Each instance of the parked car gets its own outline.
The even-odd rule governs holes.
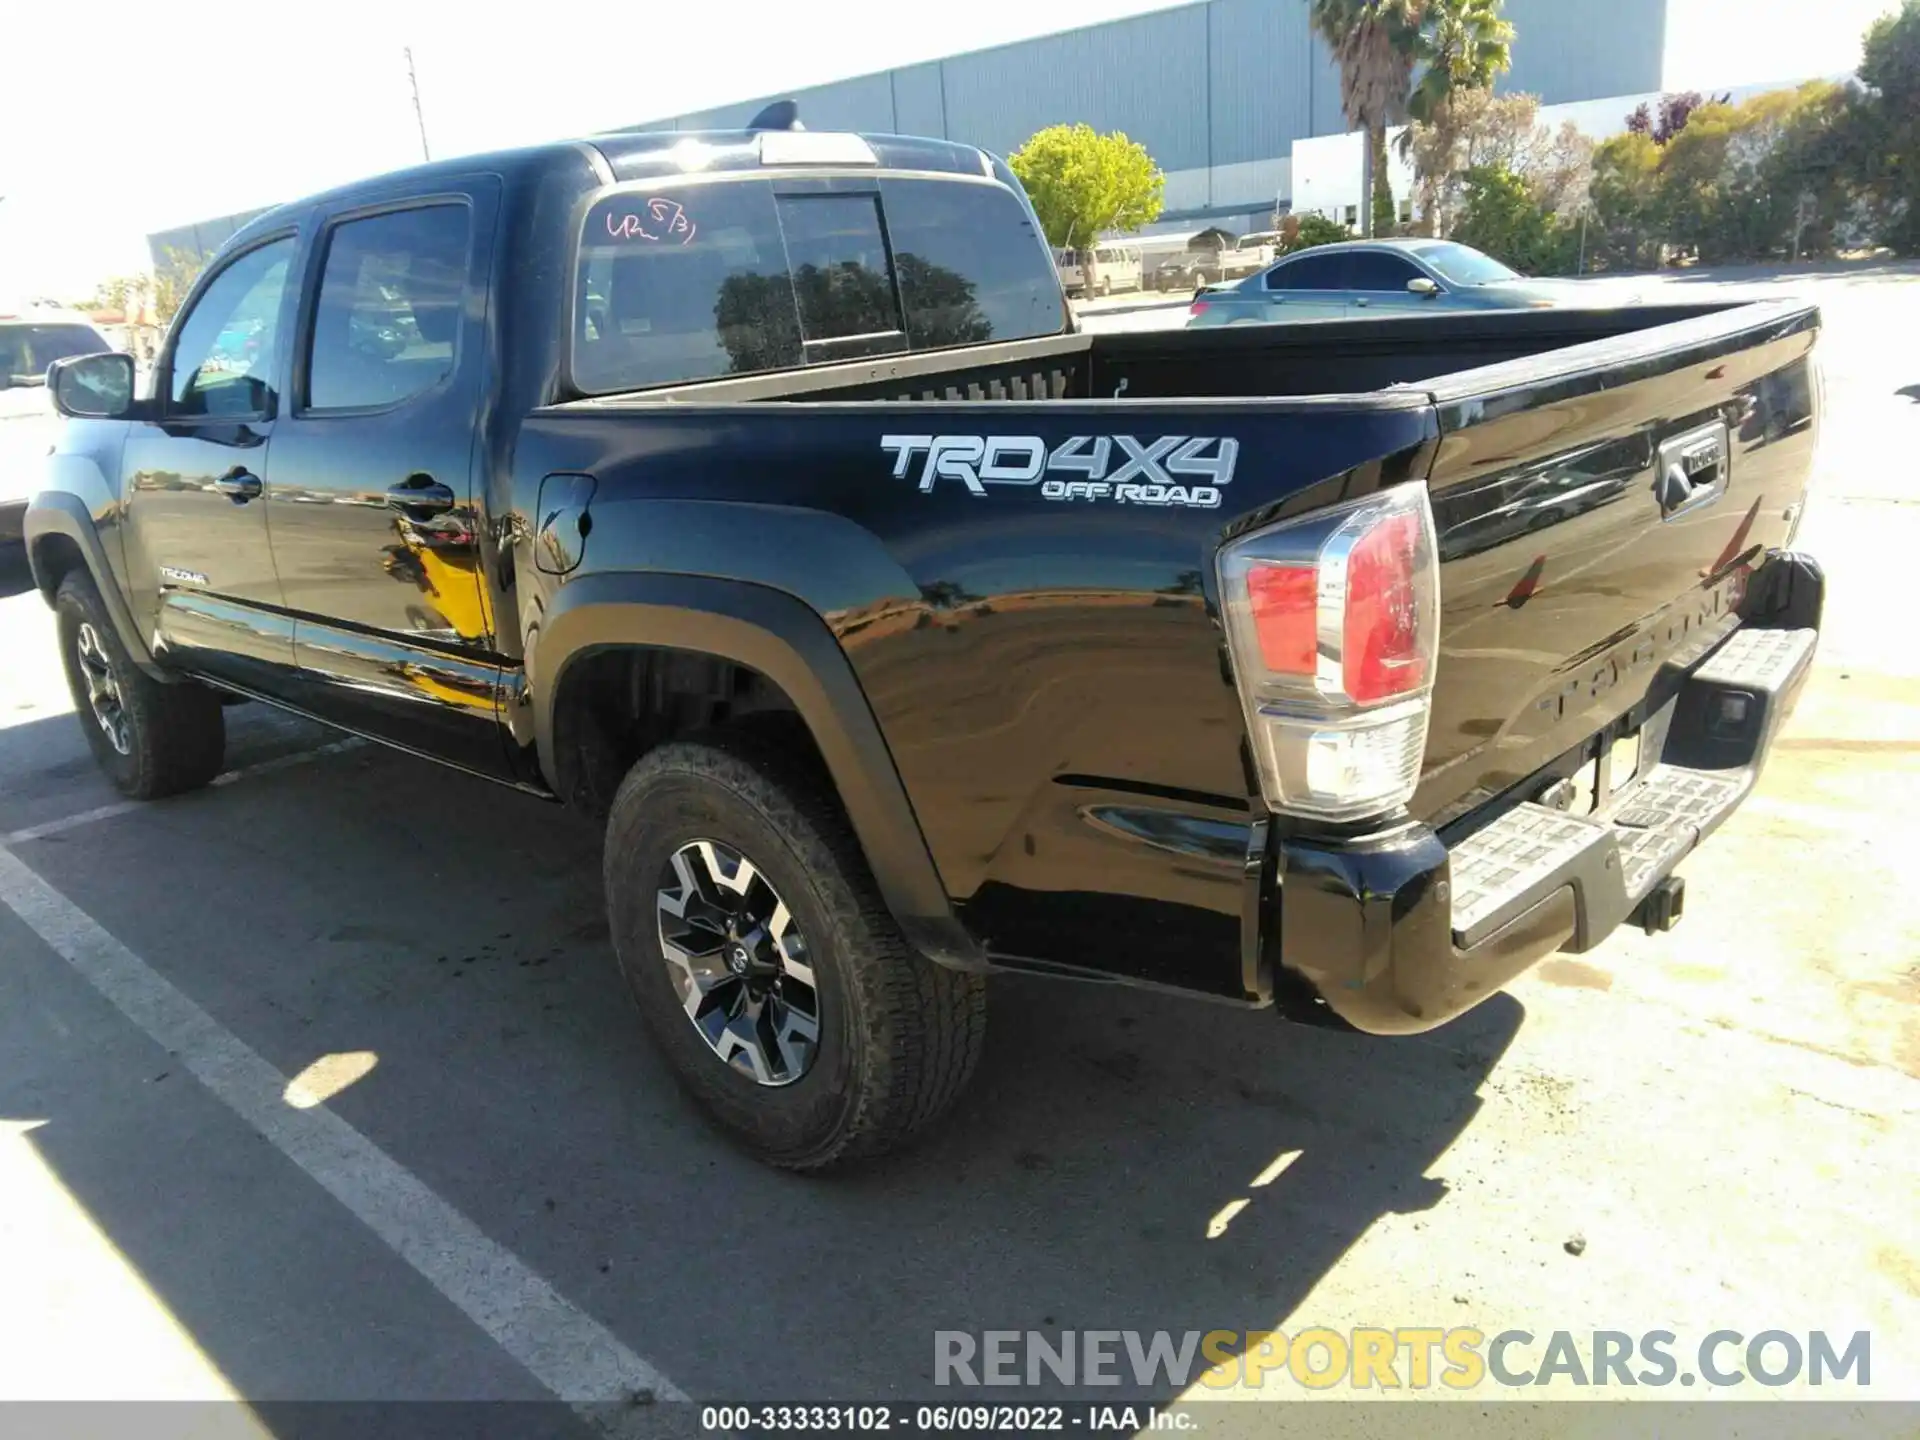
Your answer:
[[[981,1056],[990,971],[1141,983],[1387,1035],[1440,1026],[1555,950],[1588,951],[1624,922],[1665,930],[1682,910],[1674,866],[1748,794],[1812,662],[1824,588],[1819,568],[1790,549],[1815,447],[1817,309],[1794,301],[1351,319],[1336,330],[1077,332],[1031,208],[1003,161],[946,140],[754,130],[703,135],[700,172],[685,170],[686,134],[629,133],[419,166],[273,210],[232,237],[189,293],[142,396],[124,355],[57,360],[49,384],[65,420],[25,518],[33,573],[55,617],[77,718],[104,773],[132,797],[204,786],[223,766],[223,697],[254,697],[577,809],[604,822],[603,881],[614,958],[667,1064],[716,1123],[770,1163],[815,1170],[895,1145],[951,1104]],[[394,903],[477,904],[425,857]],[[207,367],[236,325],[251,327],[247,372]],[[405,348],[354,341],[404,317]]]
[[[56,415],[45,385],[47,370],[57,359],[112,350],[112,346],[81,314],[37,309],[0,317],[0,597],[31,589],[22,529],[29,493],[55,437]]]
[[[1328,320],[1368,314],[1432,314],[1441,311],[1542,308],[1579,302],[1583,292],[1576,282],[1528,279],[1486,254],[1457,242],[1426,239],[1395,239],[1331,244],[1299,252],[1236,284],[1210,286],[1194,297],[1189,326]]]

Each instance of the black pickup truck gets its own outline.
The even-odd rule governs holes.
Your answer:
[[[949,1105],[981,1053],[986,974],[999,968],[1157,986],[1381,1034],[1425,1031],[1480,1001],[1545,954],[1596,947],[1622,921],[1666,929],[1682,908],[1674,865],[1745,797],[1812,660],[1824,587],[1819,567],[1789,551],[1816,447],[1818,311],[1802,305],[1701,303],[1101,335],[1077,331],[1026,196],[1000,159],[949,142],[778,129],[696,135],[624,134],[420,167],[274,210],[233,238],[194,287],[140,396],[125,356],[59,362],[49,385],[65,421],[24,523],[36,585],[54,608],[81,725],[117,785],[146,798],[205,784],[222,765],[224,703],[266,701],[605,818],[605,885],[615,949],[644,1021],[698,1102],[765,1160],[810,1169],[885,1149]]]

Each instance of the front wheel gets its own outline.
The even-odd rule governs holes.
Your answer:
[[[162,683],[138,668],[122,645],[92,577],[77,569],[61,580],[55,603],[60,646],[73,703],[96,761],[119,791],[135,799],[154,799],[204,786],[219,773],[224,757],[225,732],[219,695],[193,682]]]
[[[984,1034],[984,979],[935,965],[909,947],[886,909],[824,779],[743,738],[662,746],[635,765],[616,795],[607,830],[604,871],[612,936],[621,969],[647,1027],[689,1094],[720,1126],[761,1160],[789,1169],[817,1170],[893,1148],[947,1110],[977,1064]]]

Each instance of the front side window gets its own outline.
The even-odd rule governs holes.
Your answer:
[[[269,417],[274,409],[273,372],[281,304],[295,243],[291,236],[254,248],[234,260],[212,279],[180,326],[171,361],[169,414],[256,420]]]
[[[1384,252],[1355,251],[1350,254],[1346,288],[1358,291],[1376,292],[1403,291],[1409,282],[1422,274],[1418,267],[1402,257]]]
[[[307,408],[314,411],[386,408],[432,389],[453,370],[467,278],[470,212],[464,204],[445,204],[381,214],[340,224],[331,231],[314,314],[307,381]]]

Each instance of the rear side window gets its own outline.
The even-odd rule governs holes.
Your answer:
[[[1348,288],[1345,283],[1346,255],[1342,254],[1308,255],[1289,262],[1269,272],[1266,288],[1273,289],[1335,290]]]
[[[464,205],[448,204],[391,212],[340,224],[331,230],[312,328],[307,403],[311,411],[387,408],[431,389],[453,371],[467,276],[470,210]]]
[[[597,201],[586,217],[576,281],[572,368],[575,385],[586,393],[608,393],[886,353],[1059,333],[1066,322],[1049,253],[1017,198],[999,184],[880,179],[878,188],[776,193],[773,181],[754,179],[620,192]]]

